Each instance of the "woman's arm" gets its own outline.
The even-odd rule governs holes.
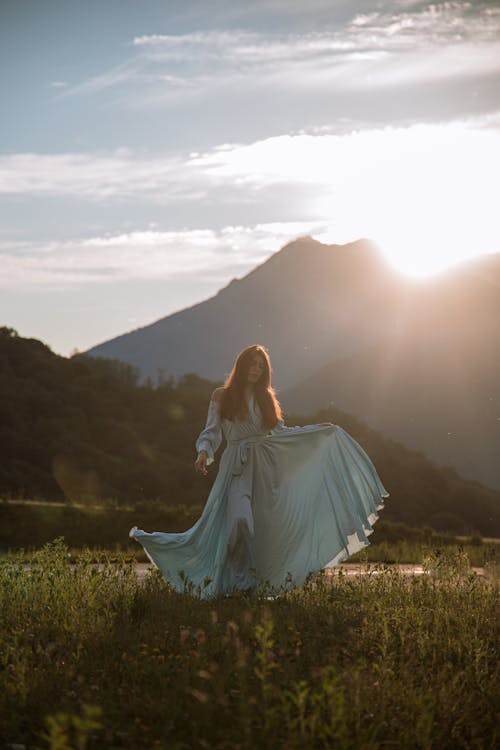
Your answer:
[[[205,427],[200,434],[196,442],[196,448],[198,455],[195,464],[195,470],[199,473],[206,475],[207,473],[206,467],[214,461],[214,456],[222,441],[222,437],[220,411],[220,399],[222,394],[223,388],[218,388],[213,393],[209,405],[207,418]]]

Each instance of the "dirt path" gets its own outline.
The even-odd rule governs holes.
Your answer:
[[[334,576],[339,574],[340,571],[347,576],[353,576],[367,574],[367,565],[356,563],[345,563],[330,569],[330,574]],[[424,573],[422,565],[416,564],[392,564],[389,568],[398,570],[405,575],[420,575]],[[135,567],[139,579],[144,578],[154,566],[149,563],[137,563]],[[485,576],[484,568],[478,567],[471,568],[478,576]],[[375,575],[380,574],[381,570],[376,568],[373,563],[370,569],[370,573]]]

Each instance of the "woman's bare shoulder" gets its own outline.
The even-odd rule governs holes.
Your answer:
[[[213,392],[211,396],[211,399],[215,401],[220,402],[221,399],[224,392],[224,387],[217,387]]]

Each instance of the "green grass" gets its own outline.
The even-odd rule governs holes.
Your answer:
[[[437,549],[442,549],[457,554],[462,550],[466,553],[471,565],[475,567],[496,566],[500,565],[500,544],[496,542],[486,542],[479,544],[470,541],[458,542],[452,537],[446,544],[418,542],[409,540],[401,540],[392,542],[386,541],[377,541],[374,533],[373,543],[350,558],[348,562],[362,562],[396,564],[406,564],[411,563],[420,564]]]
[[[469,542],[451,543],[441,546],[402,540],[394,542],[380,541],[372,544],[351,557],[346,561],[348,565],[352,563],[371,564],[383,563],[389,565],[396,564],[409,564],[422,565],[427,558],[438,550],[444,550],[447,555],[465,553],[471,566],[482,568],[486,567],[490,572],[500,569],[500,546],[499,542],[475,544]],[[68,563],[74,563],[83,558],[86,562],[99,563],[129,564],[136,563],[150,563],[142,547],[134,543],[133,547],[128,546],[124,548],[118,545],[113,549],[107,549],[99,547],[87,548],[80,548],[68,547],[67,558]],[[0,553],[0,560],[16,559],[21,553],[25,561],[37,560],[39,552],[33,548],[32,550],[19,550]]]
[[[498,667],[499,617],[498,579],[475,576],[465,553],[443,548],[428,557],[427,569],[433,573],[409,578],[385,565],[367,566],[364,576],[319,576],[298,590],[277,598],[236,596],[210,601],[172,592],[155,572],[139,583],[129,562],[104,561],[100,571],[90,564],[93,553],[81,552],[73,566],[68,565],[68,548],[59,539],[37,552],[28,568],[23,554],[2,559],[0,567],[0,734],[4,743],[56,750],[116,748],[249,748],[366,748],[493,749],[497,744],[499,677]]]

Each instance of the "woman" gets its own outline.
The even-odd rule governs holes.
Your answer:
[[[262,346],[252,344],[240,353],[224,386],[215,390],[210,401],[206,425],[196,441],[197,457],[194,469],[205,476],[224,435],[227,444],[220,461],[219,471],[201,516],[192,528],[182,533],[145,532],[134,526],[129,535],[143,545],[148,556],[174,588],[182,592],[187,584],[203,598],[249,589],[262,582],[276,593],[302,584],[308,575],[337,564],[368,544],[367,537],[387,494],[368,455],[343,429],[330,423],[286,428],[271,383],[271,368],[268,354]]]

